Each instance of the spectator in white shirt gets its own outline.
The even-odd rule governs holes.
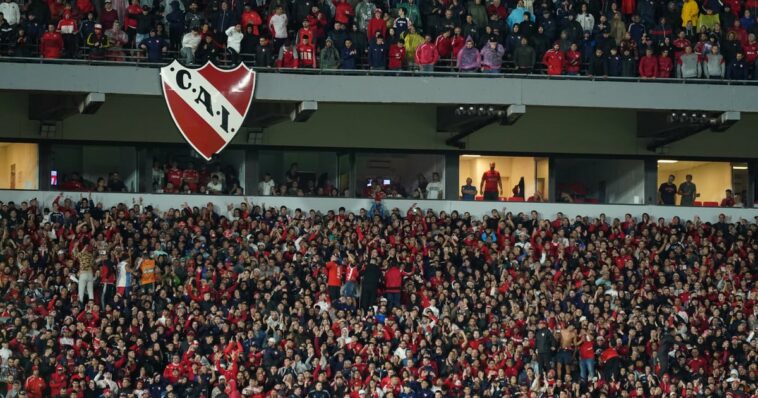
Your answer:
[[[440,180],[440,174],[435,172],[432,176],[432,182],[427,184],[426,189],[427,199],[444,199],[444,188],[443,184]]]
[[[271,196],[276,185],[269,173],[265,173],[263,181],[259,181],[258,188],[258,194],[264,196]]]
[[[11,0],[4,0],[6,2],[0,3],[0,11],[3,15],[8,24],[13,27],[20,22],[20,12],[19,7],[17,3]]]
[[[228,28],[225,33],[227,37],[227,50],[229,51],[233,64],[237,64],[239,61],[239,57],[241,42],[244,36],[241,25],[237,24]]]
[[[184,60],[187,65],[194,63],[194,57],[195,51],[200,43],[201,37],[197,28],[193,28],[192,30],[183,36],[182,41],[182,46],[180,52],[180,54]]]
[[[284,13],[283,7],[279,6],[275,9],[275,14],[270,17],[269,24],[269,29],[274,39],[274,47],[276,53],[279,49],[288,37],[288,33],[287,29],[288,19],[287,14]]]
[[[218,194],[222,193],[223,187],[221,182],[219,179],[218,175],[212,175],[211,180],[206,186],[208,193],[213,194]]]

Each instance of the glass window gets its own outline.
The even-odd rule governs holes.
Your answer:
[[[433,154],[398,154],[358,153],[356,157],[356,179],[357,183],[356,196],[361,197],[370,197],[381,191],[387,197],[427,199],[444,199],[446,195],[445,189],[444,156]]]
[[[729,198],[727,202],[734,200],[734,172],[739,171],[733,169],[733,165],[727,162],[690,161],[661,159],[657,161],[658,197],[658,203],[672,205],[697,206],[719,206],[723,199]],[[745,164],[745,176],[742,180],[742,191],[747,188],[747,169]],[[744,194],[741,190],[739,193]]]
[[[475,200],[545,201],[548,187],[548,158],[494,156],[476,155],[460,155],[459,162],[459,198],[465,200],[472,200],[472,186],[476,191]],[[499,175],[499,180],[494,176]]]
[[[631,204],[642,204],[644,196],[644,160],[563,158],[554,160],[554,170],[556,182],[556,201],[561,202],[584,203]]]
[[[0,189],[38,189],[39,185],[39,170],[38,145],[30,143],[0,143]]]
[[[258,194],[263,195],[271,194],[293,196],[341,196],[337,183],[338,169],[337,154],[333,152],[309,151],[283,151],[265,150],[259,152],[259,168],[260,172],[259,181],[266,182],[263,185],[259,182]]]
[[[151,192],[162,193],[199,193],[239,195],[245,193],[245,151],[238,149],[226,149],[208,161],[198,155],[191,149],[176,147],[163,147],[161,148],[152,148],[140,153],[141,181],[141,189]]]

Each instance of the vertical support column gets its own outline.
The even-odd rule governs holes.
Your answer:
[[[356,153],[353,151],[351,151],[348,156],[349,162],[349,179],[348,188],[350,193],[348,197],[355,198],[358,191],[357,180],[357,170]]]
[[[557,194],[557,187],[556,176],[557,174],[555,168],[555,160],[551,156],[548,160],[548,195],[547,200],[552,203],[557,202],[558,195]]]
[[[45,191],[53,189],[50,184],[51,180],[50,172],[52,169],[51,155],[52,150],[51,145],[47,142],[42,142],[38,144],[38,190]]]
[[[748,163],[748,176],[746,193],[746,197],[744,198],[745,206],[751,208],[755,207],[756,197],[756,188],[758,184],[758,161],[752,161]]]
[[[657,205],[657,192],[658,188],[657,173],[657,159],[651,158],[647,158],[644,162],[644,191],[645,197],[644,204],[651,205]]]
[[[137,192],[155,192],[154,188],[152,185],[152,169],[153,161],[151,148],[138,148],[136,150],[137,163],[136,174],[136,182]]]
[[[259,164],[258,166],[259,154],[258,149],[246,149],[244,157],[245,181],[241,182],[245,185],[243,187],[245,195],[258,195],[257,189],[260,177]]]
[[[459,173],[460,169],[459,158],[459,153],[446,153],[444,160],[444,172],[445,200],[458,200],[460,188],[459,185]]]

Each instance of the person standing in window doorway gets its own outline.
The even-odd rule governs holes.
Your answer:
[[[439,174],[435,172],[432,175],[432,182],[428,183],[426,187],[426,199],[444,199],[444,187]]]
[[[502,181],[499,172],[495,170],[495,164],[493,161],[490,165],[490,169],[483,174],[480,184],[479,191],[483,192],[484,200],[490,201],[494,201],[498,200],[498,196],[503,193]]]
[[[693,206],[694,204],[695,198],[700,195],[696,192],[696,185],[692,181],[693,176],[688,174],[686,177],[686,181],[679,185],[678,194],[681,196],[680,203],[681,206]]]
[[[668,205],[670,206],[675,204],[675,196],[677,191],[677,187],[674,183],[675,177],[674,175],[670,175],[667,181],[661,184],[658,191],[658,205]]]
[[[467,200],[469,201],[474,200],[478,192],[476,187],[472,185],[472,178],[466,178],[466,184],[461,187],[461,196],[462,200]]]

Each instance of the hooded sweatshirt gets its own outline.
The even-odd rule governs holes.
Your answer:
[[[492,49],[489,43],[487,43],[480,52],[481,58],[481,65],[487,69],[495,70],[499,70],[502,66],[503,57],[505,53],[505,49],[502,45],[498,43],[495,49]]]
[[[480,55],[479,50],[475,47],[468,48],[467,46],[463,46],[465,47],[459,51],[457,58],[457,63],[459,70],[464,71],[469,71],[478,69],[481,65],[480,60]],[[467,45],[470,41],[473,45],[473,39],[469,36],[466,41]]]

